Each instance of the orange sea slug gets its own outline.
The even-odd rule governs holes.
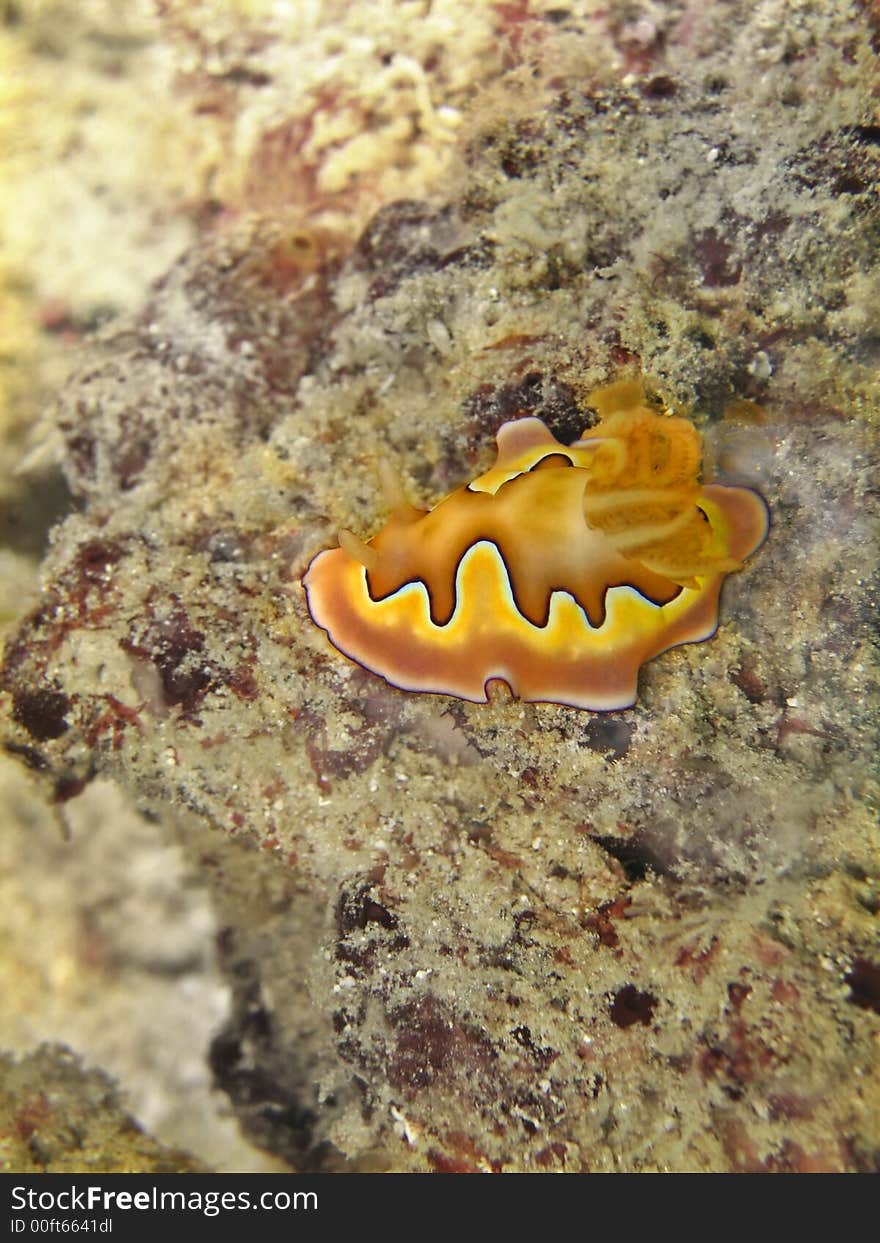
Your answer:
[[[639,666],[672,646],[708,639],[716,629],[721,583],[765,540],[769,511],[760,495],[745,488],[700,484],[701,436],[690,420],[660,413],[647,404],[639,382],[620,382],[590,395],[601,420],[572,445],[559,443],[540,419],[529,417],[508,422],[497,432],[498,456],[492,468],[427,511],[411,506],[394,480],[385,479],[392,511],[386,525],[366,544],[347,531],[340,534],[340,547],[316,555],[303,578],[310,614],[338,650],[401,689],[447,694],[485,703],[490,680],[502,679],[519,698],[598,710],[622,709],[635,703]]]

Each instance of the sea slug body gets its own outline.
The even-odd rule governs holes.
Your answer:
[[[701,435],[689,420],[662,413],[648,405],[639,382],[620,382],[590,395],[601,420],[572,445],[559,443],[541,420],[530,416],[509,422],[499,429],[497,459],[489,471],[449,495],[429,512],[416,508],[386,479],[392,512],[384,528],[366,543],[343,531],[338,548],[317,554],[303,578],[310,615],[339,651],[401,689],[445,694],[485,703],[489,681],[503,679],[518,698],[597,710],[623,709],[635,703],[640,665],[673,646],[709,639],[717,628],[721,581],[762,544],[769,526],[764,499],[750,489],[700,483]]]

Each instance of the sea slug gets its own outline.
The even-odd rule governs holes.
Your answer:
[[[652,407],[639,382],[619,382],[590,395],[600,421],[569,446],[558,441],[539,418],[525,417],[505,423],[497,434],[497,459],[489,471],[451,493],[429,512],[412,506],[386,470],[385,487],[391,510],[386,526],[366,542],[342,531],[338,548],[317,554],[303,578],[310,615],[339,651],[399,688],[486,702],[488,682],[502,679],[519,698],[597,710],[623,709],[635,703],[640,665],[673,646],[705,640],[716,632],[721,581],[762,544],[769,526],[765,500],[747,488],[700,483],[701,438],[692,422]]]

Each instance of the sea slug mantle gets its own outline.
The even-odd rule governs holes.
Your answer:
[[[722,580],[762,544],[769,526],[765,500],[747,488],[700,483],[701,440],[692,422],[652,408],[638,382],[619,382],[590,395],[600,421],[569,446],[558,441],[538,417],[507,421],[497,433],[498,458],[488,472],[451,493],[429,512],[412,506],[391,479],[385,481],[392,512],[385,526],[365,544],[349,532],[340,533],[340,547],[317,554],[303,578],[310,615],[338,650],[400,689],[446,694],[485,703],[489,681],[502,679],[519,698],[597,710],[623,709],[635,703],[640,665],[671,647],[708,639],[716,630]]]

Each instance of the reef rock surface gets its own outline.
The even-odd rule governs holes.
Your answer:
[[[878,135],[869,14],[849,5],[788,6],[756,5],[748,21],[724,4],[606,23],[600,36],[620,57],[604,78],[561,63],[557,77],[500,79],[464,128],[444,189],[383,204],[355,240],[327,223],[320,203],[233,214],[213,224],[155,286],[142,312],[98,340],[58,403],[64,472],[80,507],[54,530],[39,603],[6,644],[3,739],[63,805],[98,775],[113,778],[181,836],[212,892],[234,1010],[212,1047],[212,1071],[255,1141],[298,1167],[415,1170],[853,1170],[877,1168],[880,1143],[878,876],[871,579],[877,572],[876,505]],[[499,425],[518,413],[537,414],[570,441],[591,420],[585,394],[620,375],[645,375],[665,398],[693,410],[705,434],[708,474],[759,488],[773,513],[770,541],[724,588],[721,630],[711,642],[671,651],[643,668],[636,707],[604,715],[494,696],[487,706],[400,692],[342,659],[308,618],[300,576],[341,526],[369,536],[384,518],[375,462],[387,457],[426,506],[486,466]],[[536,7],[532,18],[554,37],[597,38],[591,6]]]

